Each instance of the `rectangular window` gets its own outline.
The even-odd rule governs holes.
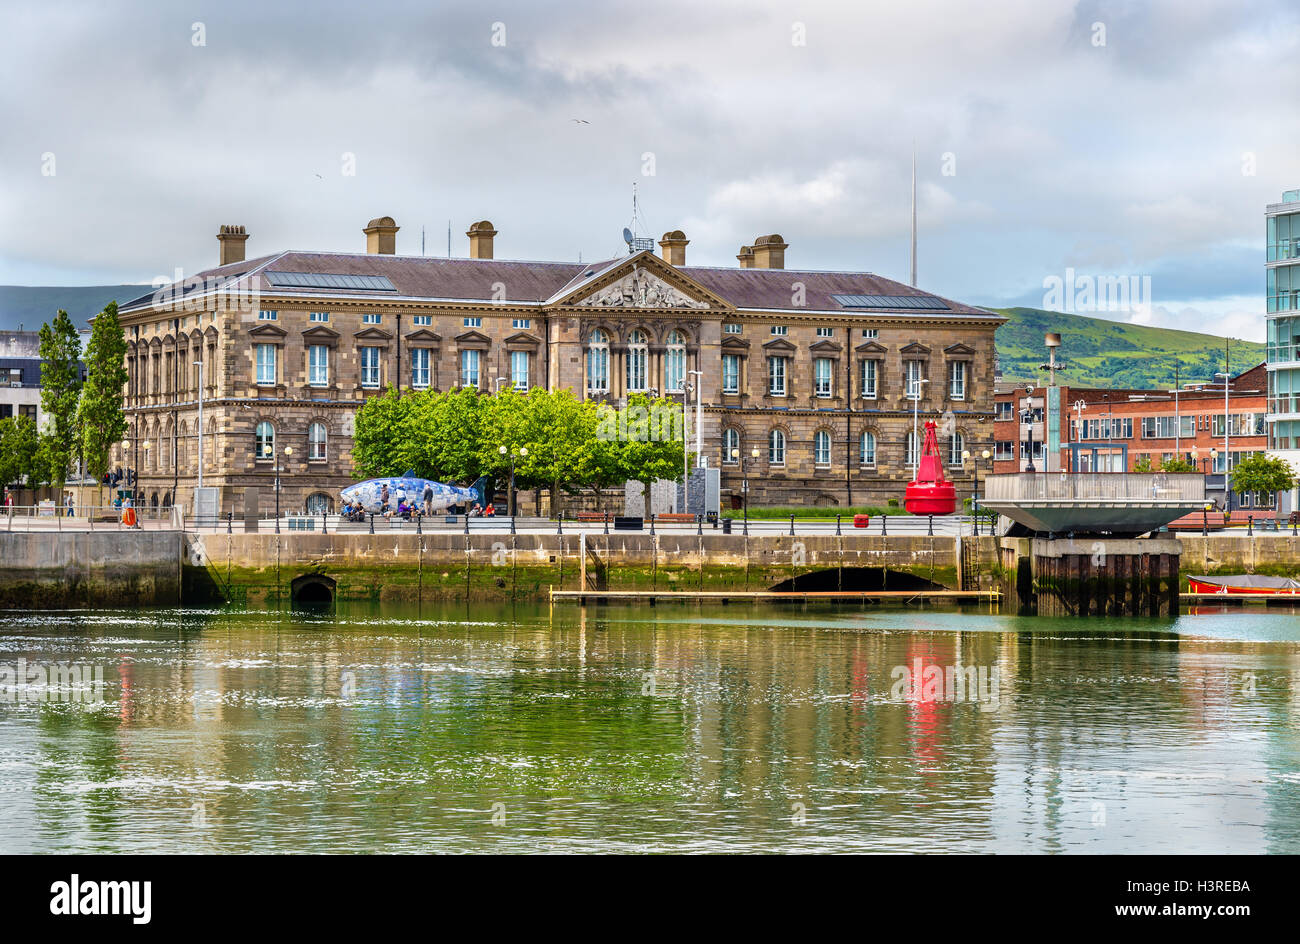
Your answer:
[[[515,390],[523,392],[529,390],[529,355],[527,351],[514,351],[510,353],[512,386]]]
[[[879,333],[878,329],[872,328],[863,328],[861,332],[861,337],[868,339],[874,339],[878,338]]]
[[[1083,424],[1083,440],[1094,440],[1131,439],[1133,434],[1133,424],[1131,416],[1126,418],[1096,419],[1084,419]]]
[[[815,358],[814,363],[814,395],[819,398],[828,398],[832,396],[833,361],[828,358]]]
[[[819,326],[816,330],[816,336],[820,338],[829,338],[833,337],[834,327],[825,327]]]
[[[432,326],[432,315],[412,315],[412,324],[415,326]]]
[[[1239,414],[1231,414],[1229,424],[1228,435],[1233,436],[1263,435],[1262,414],[1242,413]],[[1224,422],[1222,414],[1213,414],[1211,418],[1211,435],[1220,436],[1224,435]],[[1256,424],[1256,415],[1260,416],[1260,424]]]
[[[999,460],[1009,460],[1014,458],[1014,443],[1011,441],[997,441],[995,445],[994,459]]]
[[[329,313],[325,312],[309,312],[309,322],[325,323],[329,321]]]
[[[329,381],[328,347],[320,345],[312,345],[308,347],[309,357],[309,382],[311,386],[327,386]]]
[[[277,348],[274,344],[256,344],[256,384],[261,385],[275,385],[277,380],[276,359]]]
[[[381,315],[376,313],[367,313],[362,315],[362,323],[369,325],[377,325],[381,323]]]
[[[1014,403],[1010,401],[997,401],[995,405],[995,420],[1002,421],[1010,420],[1014,418]]]
[[[462,387],[478,387],[480,378],[480,352],[476,350],[463,350],[461,354],[461,373],[460,382]]]
[[[515,329],[521,329],[526,330],[531,328],[531,320],[524,318],[516,318],[512,320],[512,327]]]
[[[905,362],[906,392],[907,397],[913,399],[921,399],[924,385],[920,382],[923,378],[923,362],[918,360],[909,360]]]
[[[770,330],[771,335],[778,336],[788,336],[788,326],[782,325],[773,325]]]
[[[966,363],[962,361],[954,361],[949,364],[949,398],[955,400],[965,400],[966,384]]]
[[[362,387],[373,389],[380,387],[380,365],[381,349],[377,347],[361,347],[361,357]]]
[[[878,362],[873,359],[861,360],[861,375],[860,380],[861,396],[865,399],[877,399],[878,373]]]
[[[427,388],[430,384],[430,350],[425,348],[413,348],[411,352],[412,386],[416,388]]]
[[[482,321],[481,317],[465,317],[463,320],[463,327],[472,327],[476,328],[482,326]]]
[[[722,382],[722,392],[726,394],[738,394],[740,390],[740,359],[738,355],[732,354],[724,354],[722,360],[723,375]]]
[[[274,321],[278,319],[278,312],[271,310],[260,310],[258,314],[258,319],[264,321]]]
[[[772,357],[768,359],[769,369],[769,396],[786,396],[786,365],[787,359],[783,357]]]
[[[723,326],[723,332],[727,334],[742,334],[742,325],[738,323],[725,323]]]

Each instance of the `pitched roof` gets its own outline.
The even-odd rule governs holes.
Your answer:
[[[548,262],[404,256],[381,254],[288,251],[211,269],[162,290],[188,297],[212,290],[213,284],[227,282],[223,291],[232,292],[250,288],[254,277],[261,277],[262,293],[305,298],[371,298],[383,300],[501,301],[518,304],[537,304],[567,294],[586,280],[595,278],[628,261],[627,256],[587,263]],[[925,294],[910,286],[868,273],[686,266],[675,270],[739,309],[783,311],[891,311],[893,306],[862,308],[842,304],[835,295],[919,296]],[[331,276],[365,276],[387,280],[393,288],[324,286],[318,287],[267,285],[274,273]],[[941,298],[948,308],[936,310],[904,309],[908,315],[926,317],[971,317],[1001,320],[1001,316],[980,308]],[[129,301],[121,310],[128,312],[149,307],[157,292]],[[801,284],[803,305],[796,304],[794,295]]]

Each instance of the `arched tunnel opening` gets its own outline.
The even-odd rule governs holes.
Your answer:
[[[876,567],[844,567],[808,572],[781,582],[768,589],[777,592],[818,592],[909,591],[940,590],[949,589],[940,584],[908,572]]]
[[[298,576],[291,583],[291,599],[294,604],[311,605],[325,605],[334,603],[336,587],[336,581],[328,576],[316,574]]]

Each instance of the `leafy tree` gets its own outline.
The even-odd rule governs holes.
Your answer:
[[[81,343],[76,329],[66,311],[59,309],[53,324],[47,323],[40,328],[41,390],[42,407],[48,419],[47,440],[42,443],[44,461],[47,467],[50,483],[59,488],[63,485],[75,449],[80,450],[77,421],[82,382],[80,378]]]
[[[1167,473],[1195,473],[1197,470],[1195,463],[1185,458],[1176,457],[1172,457],[1163,461],[1160,466],[1160,471]]]
[[[1135,460],[1132,471],[1135,473],[1151,473],[1152,467],[1150,456],[1144,454]]]
[[[603,511],[603,491],[627,480],[624,464],[623,445],[618,436],[618,411],[604,405],[597,407],[588,402],[584,411],[582,432],[574,457],[574,480],[593,491],[599,510]]]
[[[397,468],[410,445],[405,438],[407,418],[412,410],[413,398],[400,396],[391,384],[383,395],[367,399],[357,414],[354,431],[354,461],[358,474],[366,478],[399,474],[406,470]]]
[[[625,436],[621,429],[623,478],[643,483],[647,511],[649,510],[650,486],[655,479],[677,479],[683,468],[684,426],[680,405],[667,398],[652,399],[643,394],[631,394],[621,422],[625,423]]]
[[[111,302],[94,320],[86,356],[87,378],[81,392],[77,422],[80,433],[80,444],[87,472],[101,481],[108,470],[111,450],[125,435],[127,426],[123,411],[123,391],[128,378],[124,363],[126,351],[125,337],[118,320],[116,302]]]
[[[37,476],[38,434],[34,421],[25,416],[0,419],[0,485],[23,484],[34,484]]]
[[[547,486],[550,494],[552,511],[562,511],[561,492],[571,490],[567,487],[578,480],[578,462],[581,448],[594,433],[593,405],[577,400],[570,390],[547,391],[536,388],[528,394],[521,433],[530,452],[519,465],[517,474],[521,472],[526,481]]]
[[[399,455],[409,455],[412,461],[406,466],[423,476],[440,480],[472,482],[481,474],[480,447],[485,398],[474,387],[461,387],[442,393],[427,391],[414,395],[412,409],[400,430],[401,441],[396,448]]]
[[[1232,490],[1239,492],[1256,492],[1273,493],[1294,488],[1296,481],[1295,474],[1289,464],[1281,458],[1260,453],[1242,459],[1231,472],[1230,479]]]

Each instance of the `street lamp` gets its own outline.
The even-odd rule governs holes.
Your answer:
[[[280,475],[282,467],[280,461],[277,460],[275,467],[275,486],[276,510],[275,533],[280,533],[280,500],[281,482]],[[286,446],[283,451],[286,461],[292,454],[292,447]]]
[[[516,516],[515,479],[515,462],[517,458],[522,458],[528,455],[527,447],[521,447],[517,450],[509,449],[504,445],[500,445],[498,450],[499,454],[504,457],[508,456],[510,465],[510,475],[508,493],[508,511],[512,518]]]
[[[913,387],[910,396],[913,402],[913,452],[911,458],[913,466],[914,479],[919,470],[919,460],[921,449],[919,440],[918,419],[919,404],[921,399],[923,385],[929,383],[929,379],[917,377],[913,382]]]
[[[1026,406],[1022,408],[1020,415],[1021,421],[1027,428],[1027,463],[1025,471],[1032,473],[1037,472],[1034,463],[1034,453],[1033,428],[1034,415],[1032,407],[1026,398]]]
[[[749,486],[748,479],[745,473],[743,456],[738,448],[732,448],[731,453],[731,458],[739,463],[742,476],[742,499],[744,526],[744,534],[748,535],[748,502]],[[759,449],[756,445],[751,451],[751,456],[756,462],[760,453]]]

